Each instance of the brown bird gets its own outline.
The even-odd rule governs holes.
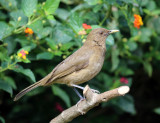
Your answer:
[[[91,79],[97,75],[100,71],[103,65],[104,60],[105,56],[106,48],[106,44],[105,44],[107,36],[108,36],[112,33],[118,32],[118,30],[109,30],[102,28],[98,28],[92,30],[87,37],[86,41],[85,42],[82,47],[75,52],[56,66],[49,74],[39,81],[31,85],[20,92],[18,93],[14,99],[14,101],[18,100],[20,98],[28,92],[35,88],[39,86],[47,86],[51,85],[55,83],[65,84],[67,85],[75,88],[76,87],[82,89],[84,88],[78,85],[87,81]],[[77,94],[81,97],[77,91],[78,90],[75,90]]]

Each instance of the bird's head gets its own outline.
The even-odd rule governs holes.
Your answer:
[[[93,43],[91,44],[98,43],[100,45],[104,45],[107,37],[111,34],[120,31],[118,30],[109,30],[102,28],[96,28],[98,29],[93,29],[89,34],[87,37],[86,43]]]

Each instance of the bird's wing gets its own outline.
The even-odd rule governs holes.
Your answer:
[[[45,81],[46,82],[42,84],[46,85],[45,84],[49,85],[48,84],[53,82],[56,79],[63,77],[72,73],[76,71],[78,71],[85,68],[89,65],[89,60],[92,53],[92,50],[87,51],[89,50],[86,51],[88,52],[84,52],[85,48],[83,47],[82,47],[70,56],[55,67],[50,74],[48,74],[45,78],[41,79]]]

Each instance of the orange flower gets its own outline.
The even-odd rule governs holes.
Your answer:
[[[134,14],[134,19],[135,17],[134,23],[134,27],[136,27],[137,29],[141,28],[139,27],[143,25],[142,17],[140,15]]]
[[[86,24],[87,23],[83,23],[82,25],[84,29],[92,29],[92,27],[91,26]]]
[[[34,33],[32,29],[27,27],[25,30],[25,33],[32,34]]]
[[[25,61],[26,57],[26,54],[29,54],[28,51],[22,50],[18,53],[18,56],[24,59]]]

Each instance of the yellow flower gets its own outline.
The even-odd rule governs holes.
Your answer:
[[[22,58],[22,59],[26,60],[26,54],[29,54],[29,52],[24,50],[22,50],[18,53],[18,57]]]
[[[29,54],[29,52],[27,51],[23,51],[26,53],[24,54]]]
[[[21,57],[23,55],[20,53],[18,53],[18,56]]]
[[[22,56],[23,59],[27,59],[26,58],[25,54],[24,56]]]

